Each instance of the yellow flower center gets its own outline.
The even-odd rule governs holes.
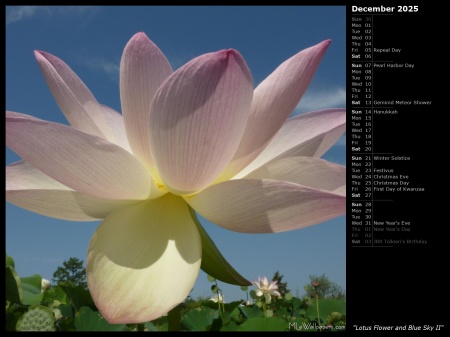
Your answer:
[[[168,188],[163,184],[158,182],[155,182],[155,185],[161,190],[165,192],[169,192]]]

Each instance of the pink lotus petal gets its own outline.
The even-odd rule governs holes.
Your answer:
[[[196,226],[191,218],[188,206],[181,197],[168,194],[162,197],[119,209],[110,214],[99,227],[92,238],[89,246],[87,262],[87,279],[90,292],[97,307],[109,323],[140,323],[150,321],[160,317],[185,300],[194,285],[200,269],[202,250],[201,239]]]
[[[64,114],[72,127],[102,138],[121,146],[128,147],[127,142],[124,144],[116,141],[122,138],[119,133],[123,133],[123,124],[121,115],[111,109],[103,109],[87,87],[77,75],[73,72],[69,66],[60,59],[53,55],[42,51],[35,51],[36,58],[51,92],[61,110]],[[116,127],[111,127],[112,123]]]
[[[122,199],[141,200],[150,197],[150,191],[156,193],[156,189],[152,190],[152,179],[148,172],[134,156],[120,147],[100,138],[64,125],[48,122],[34,118],[29,118],[25,115],[7,111],[6,117],[6,144],[21,157],[49,176],[63,184],[81,193],[101,198],[112,199]]]
[[[28,162],[21,161],[12,164],[6,167],[6,200],[15,205],[33,212],[50,217],[67,220],[82,221],[91,221],[102,219],[115,209],[138,202],[130,200],[110,200],[98,198],[77,192],[51,178],[40,171]]]
[[[129,152],[132,153],[132,152],[125,129],[124,120],[121,114],[113,109],[107,106],[103,105],[98,105],[103,111],[103,113],[97,115],[97,120],[101,127],[102,132],[105,136],[104,138],[114,144],[118,145]]]
[[[6,144],[25,160],[6,167],[6,199],[15,205],[44,215],[73,220],[91,220],[105,218],[90,241],[87,262],[87,275],[90,292],[98,309],[110,323],[141,323],[157,319],[185,300],[194,285],[200,268],[237,284],[249,283],[229,266],[196,219],[194,210],[210,221],[230,230],[249,233],[281,232],[310,226],[345,214],[345,168],[319,159],[345,131],[345,109],[332,109],[314,112],[287,120],[306,90],[330,42],[324,41],[297,54],[282,64],[254,90],[250,71],[241,55],[232,49],[201,55],[174,72],[163,53],[141,32],[131,38],[123,53],[120,68],[120,92],[123,115],[98,103],[84,83],[63,61],[48,53],[35,51],[36,58],[52,93],[72,127],[13,112],[6,112]],[[271,296],[280,296],[277,283],[260,277],[252,283],[258,288],[257,293],[270,303]]]
[[[284,62],[271,74],[262,82],[258,86],[254,91],[251,111],[244,135],[237,151],[227,169],[221,177],[222,180],[232,177],[246,166],[261,153],[273,137],[280,129],[299,102],[309,85],[331,40],[326,40],[312,47],[305,49]]]
[[[220,226],[237,232],[250,233],[263,233],[280,232],[298,229],[313,225],[345,214],[346,208],[346,200],[344,196],[311,188],[293,183],[281,181],[265,180],[242,179],[228,181],[211,186],[191,197],[185,197],[186,201],[202,216],[208,220]]]
[[[244,179],[263,179],[278,180],[295,183],[313,188],[340,194],[345,196],[346,192],[346,167],[341,165],[335,164],[318,158],[310,157],[288,157],[290,158],[275,159],[263,165],[243,178]]]
[[[150,106],[154,95],[162,82],[173,72],[169,62],[159,48],[147,37],[145,33],[141,32],[134,35],[126,45],[122,57],[120,67],[120,91],[122,111],[125,122],[126,130],[133,152],[151,171],[152,175],[156,177],[156,171],[154,168],[153,161],[149,147],[148,130]]]
[[[226,166],[236,151],[245,128],[252,97],[252,78],[249,70],[242,57],[237,51],[231,49],[203,55],[194,59],[175,72],[160,88],[156,94],[151,109],[150,121],[151,151],[159,172],[164,183],[174,194],[189,194],[208,186]]]
[[[260,298],[263,294],[265,297],[266,303],[270,303],[271,299],[271,295],[274,296],[281,296],[281,294],[275,289],[278,289],[277,282],[278,281],[271,281],[270,284],[266,276],[262,278],[259,276],[257,281],[252,281],[253,285],[257,288],[256,295]]]
[[[286,122],[260,155],[256,158],[246,167],[232,178],[237,179],[242,178],[266,163],[273,159],[280,159],[290,157],[306,156],[311,157],[320,157],[340,138],[345,131],[346,127],[346,109],[326,109],[302,114],[289,119]]]

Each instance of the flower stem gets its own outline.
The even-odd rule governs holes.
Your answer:
[[[320,317],[319,310],[319,306],[318,299],[319,301],[319,296],[320,295],[316,294],[316,304],[317,310],[318,322],[320,326]]]
[[[221,290],[218,286],[217,280],[215,280],[215,282],[217,289],[217,300],[219,312],[219,314],[222,314],[221,303],[221,297],[223,300],[223,295]],[[223,312],[225,311],[223,308]],[[223,307],[223,304],[222,305]]]
[[[224,309],[222,309],[223,305],[223,294],[221,290],[219,288],[217,294],[218,299],[219,311],[219,312],[221,315],[223,311],[224,313]]]
[[[168,331],[180,331],[181,329],[181,307],[183,303],[178,304],[178,305],[168,312]]]

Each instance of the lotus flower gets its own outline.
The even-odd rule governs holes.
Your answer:
[[[271,296],[276,296],[278,297],[282,295],[278,292],[278,290],[277,281],[271,281],[269,284],[268,278],[264,276],[262,279],[259,275],[258,280],[259,281],[252,281],[252,284],[257,288],[256,295],[259,297],[264,296],[267,304],[271,302]]]
[[[45,279],[42,279],[41,282],[41,292],[43,292],[50,289],[51,288],[51,284],[49,280]]]
[[[35,56],[54,97],[71,126],[43,120],[16,112],[6,112],[6,144],[24,160],[6,166],[6,199],[15,205],[46,216],[69,220],[84,221],[103,220],[90,241],[87,258],[87,278],[89,290],[98,309],[110,323],[133,323],[149,321],[164,315],[188,296],[201,268],[209,275],[228,283],[243,285],[251,284],[228,264],[197,219],[196,213],[221,227],[244,233],[269,233],[293,230],[320,223],[345,213],[345,167],[319,159],[345,131],[345,109],[331,109],[311,112],[288,119],[307,88],[330,42],[326,40],[300,52],[283,63],[254,90],[250,71],[242,56],[234,48],[200,55],[174,72],[163,53],[143,32],[133,36],[124,49],[120,67],[120,93],[122,113],[100,104],[79,77],[61,59],[42,51],[35,51]]]
[[[216,303],[225,303],[224,300],[224,296],[221,294],[217,294],[210,298],[210,301],[212,301]]]

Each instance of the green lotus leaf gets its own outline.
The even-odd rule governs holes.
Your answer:
[[[15,264],[13,258],[8,255],[6,255],[6,265],[7,267],[10,266],[13,268],[15,268]]]
[[[20,278],[21,282],[23,298],[23,304],[28,305],[35,305],[40,304],[43,298],[43,294],[41,291],[42,278],[39,274],[35,274],[28,277],[24,277]]]
[[[6,294],[6,300],[18,304],[22,304],[23,300],[21,282],[19,277],[17,273],[14,268],[10,266],[6,266],[5,278]]]
[[[338,312],[342,314],[346,314],[346,302],[342,300],[328,299],[319,299],[319,308],[320,320],[323,324],[326,321],[328,316],[334,312]],[[317,309],[315,299],[314,302],[306,311],[306,315],[311,320],[317,320]]]
[[[289,330],[289,322],[281,318],[275,317],[266,317],[268,318],[260,317],[254,317],[247,319],[242,325],[238,326],[237,331],[285,331]]]
[[[50,304],[55,302],[53,301],[57,301],[61,303],[61,304],[65,304],[66,302],[67,297],[63,289],[59,286],[55,286],[53,287],[52,287],[46,291],[44,293],[43,301]]]
[[[95,308],[95,305],[93,300],[88,290],[80,286],[76,286],[66,285],[61,284],[60,286],[67,296],[67,297],[75,308],[77,310],[84,306],[89,306]]]
[[[264,313],[262,309],[261,309],[256,305],[252,305],[254,306],[240,306],[239,309],[242,312],[243,316],[250,319],[251,318],[260,317],[264,317]]]
[[[188,312],[182,317],[181,324],[184,328],[190,331],[210,331],[214,320],[219,317],[219,311],[206,307],[202,306],[198,308]]]
[[[125,324],[112,324],[108,323],[98,311],[93,310],[87,306],[82,306],[76,314],[75,319],[75,326],[78,331],[130,331]]]

